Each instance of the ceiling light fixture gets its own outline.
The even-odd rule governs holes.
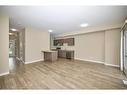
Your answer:
[[[50,33],[54,31],[52,30],[48,30]]]
[[[88,25],[88,23],[84,23],[79,26],[81,27],[87,27]]]
[[[13,29],[9,29],[12,31],[17,31],[17,29],[11,28]]]

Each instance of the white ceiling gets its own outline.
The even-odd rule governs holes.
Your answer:
[[[19,29],[30,26],[45,30],[51,29],[55,32],[52,32],[56,34],[67,32],[70,32],[80,30],[80,24],[84,23],[88,23],[89,25],[89,27],[96,26],[100,26],[118,24],[122,24],[127,17],[127,6],[0,6],[0,14],[4,14],[9,15],[10,19],[10,27]]]

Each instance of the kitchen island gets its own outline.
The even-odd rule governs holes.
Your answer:
[[[45,51],[40,51],[44,53],[44,61],[56,61],[58,58],[58,52],[57,51],[49,50],[43,50]]]

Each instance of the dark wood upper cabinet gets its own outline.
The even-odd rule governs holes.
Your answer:
[[[64,41],[62,40],[64,39],[57,39],[55,40],[54,41],[54,46],[62,46]]]
[[[74,44],[74,38],[67,38],[66,40],[68,44],[68,46],[73,46]]]
[[[74,42],[74,38],[67,38],[65,39],[58,39],[54,40],[54,46],[63,46],[64,43],[67,43],[69,47],[70,46],[73,46],[75,41]]]

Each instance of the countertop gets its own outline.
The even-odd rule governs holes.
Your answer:
[[[71,50],[63,49],[52,49],[55,51],[73,51],[75,50]]]
[[[75,51],[73,50],[65,50],[67,49],[63,50],[64,51]]]
[[[40,52],[56,52],[58,51],[48,50],[43,50]]]

